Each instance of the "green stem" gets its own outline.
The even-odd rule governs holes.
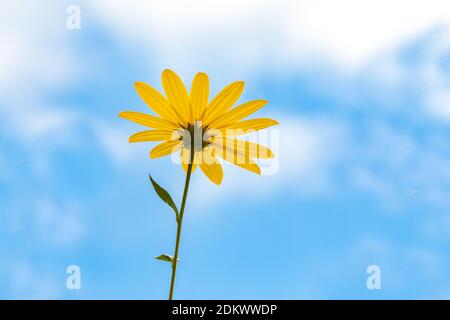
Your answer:
[[[181,233],[183,219],[185,206],[188,192],[190,179],[192,171],[193,163],[193,156],[191,156],[191,160],[188,165],[185,183],[180,212],[179,217],[177,220],[177,233],[176,238],[175,251],[174,256],[172,262],[172,271],[171,282],[170,287],[169,300],[172,300],[173,298],[174,287],[177,267],[178,259],[179,248]]]

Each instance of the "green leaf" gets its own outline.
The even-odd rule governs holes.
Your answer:
[[[173,257],[170,255],[164,254],[162,254],[158,256],[155,256],[155,259],[168,262],[172,262],[173,261]],[[177,262],[181,261],[180,260],[178,257]]]
[[[178,210],[169,193],[157,183],[155,182],[151,176],[150,174],[149,177],[154,188],[158,196],[173,209],[176,215],[177,221],[179,216],[178,211]]]
[[[165,254],[161,254],[161,255],[155,257],[155,259],[162,260],[160,261],[172,262],[172,257],[169,255]]]

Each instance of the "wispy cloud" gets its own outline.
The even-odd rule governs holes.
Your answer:
[[[274,116],[280,124],[272,130],[271,139],[267,140],[269,147],[275,152],[275,158],[270,160],[271,165],[262,169],[262,177],[258,177],[254,173],[248,172],[223,162],[225,175],[223,184],[220,189],[213,187],[209,187],[210,182],[200,177],[194,183],[193,190],[203,190],[192,194],[192,203],[196,212],[207,211],[205,208],[220,207],[233,197],[238,202],[244,199],[252,199],[252,201],[266,201],[272,197],[277,197],[281,193],[295,193],[297,197],[314,197],[323,196],[334,192],[336,185],[333,175],[334,166],[342,159],[346,151],[346,130],[344,125],[331,119],[304,117],[296,115],[289,116],[280,114]]]
[[[280,1],[216,1],[212,3],[208,1],[168,1],[164,2],[133,0],[125,5],[119,1],[108,1],[108,4],[98,1],[87,4],[121,41],[130,44],[138,43],[149,52],[156,53],[157,59],[154,63],[158,68],[172,66],[184,71],[193,71],[201,67],[216,70],[213,61],[221,61],[233,70],[256,70],[264,66],[290,67],[312,60],[328,60],[334,63],[342,63],[346,66],[360,66],[379,53],[439,23],[448,22],[450,10],[443,0],[423,1],[381,1],[370,3],[355,0],[335,1],[290,0]],[[190,61],[189,68],[183,61]]]
[[[274,145],[276,174],[259,177],[234,166],[224,165],[224,181],[219,190],[196,171],[190,195],[189,216],[205,221],[202,210],[217,208],[221,213],[236,205],[259,209],[258,225],[227,227],[221,214],[214,216],[224,229],[213,232],[199,223],[211,242],[223,240],[221,232],[235,232],[234,237],[256,236],[261,231],[264,244],[294,256],[298,265],[286,271],[297,276],[298,295],[310,297],[342,297],[339,292],[361,293],[365,271],[361,263],[379,263],[387,272],[387,284],[405,296],[405,288],[445,288],[437,279],[445,279],[447,254],[443,248],[449,237],[447,216],[450,190],[450,144],[447,140],[450,111],[448,54],[449,50],[448,21],[450,6],[443,1],[383,1],[371,4],[359,1],[196,1],[80,1],[82,17],[90,17],[95,24],[83,24],[76,42],[65,27],[65,8],[56,0],[43,3],[32,2],[25,11],[19,3],[6,4],[0,15],[1,57],[0,66],[0,189],[1,235],[7,246],[1,258],[9,264],[2,268],[1,282],[8,284],[9,297],[56,297],[61,284],[55,282],[62,258],[54,252],[73,252],[88,240],[113,252],[117,261],[126,260],[130,245],[145,262],[150,255],[145,236],[152,233],[165,242],[170,218],[150,215],[161,208],[151,200],[147,175],[149,171],[179,198],[184,171],[167,158],[150,162],[148,152],[153,144],[128,144],[127,138],[136,128],[119,121],[116,109],[97,109],[99,104],[117,99],[122,103],[136,103],[131,89],[115,90],[118,79],[140,77],[159,88],[161,69],[174,68],[187,81],[197,71],[206,71],[214,78],[212,92],[237,79],[251,80],[243,100],[264,96],[271,102],[270,116],[279,121],[279,143]],[[99,251],[97,256],[87,254],[87,266],[95,276],[109,272],[99,267],[112,256]],[[159,268],[133,275],[139,283],[146,277],[158,282]],[[293,204],[305,215],[284,211],[287,221],[273,216]],[[274,256],[264,247],[259,260],[271,265]],[[74,46],[100,53],[78,56]],[[307,225],[302,234],[305,245],[298,249],[299,227]],[[104,227],[93,241],[89,236],[100,223]],[[97,70],[99,83],[84,83]],[[107,274],[121,278],[126,288],[129,274]],[[399,210],[408,215],[387,215],[379,214]],[[83,90],[80,94],[67,91],[71,85]],[[107,59],[117,55],[122,57],[119,63]],[[40,264],[41,256],[49,256],[48,263]],[[260,230],[272,230],[270,239]],[[338,217],[324,214],[336,210]],[[245,267],[254,267],[249,258]],[[278,265],[269,270],[279,272]],[[31,248],[26,243],[40,244]]]

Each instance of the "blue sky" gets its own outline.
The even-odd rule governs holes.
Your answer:
[[[23,10],[23,4],[8,4],[0,15],[1,56],[0,88],[0,298],[84,298],[166,299],[171,269],[152,256],[172,252],[176,227],[171,211],[155,195],[148,180],[149,172],[180,202],[185,173],[168,158],[150,160],[147,155],[152,144],[127,144],[128,136],[141,128],[116,117],[123,110],[149,111],[134,90],[133,83],[142,80],[160,89],[160,73],[166,68],[174,69],[188,85],[197,71],[209,73],[213,93],[234,80],[246,80],[246,89],[240,101],[264,98],[271,102],[257,114],[279,120],[279,141],[274,142],[276,174],[257,176],[226,164],[223,184],[218,188],[196,171],[193,179],[185,216],[175,297],[190,299],[247,299],[450,298],[450,140],[450,6],[442,1],[395,2],[379,1],[376,5],[363,1],[260,1],[174,2],[128,1],[128,7],[117,1],[31,1],[31,10]],[[82,289],[73,291],[66,289],[66,267],[75,264],[82,268]],[[375,264],[381,268],[381,290],[366,289],[366,267]],[[66,29],[67,5],[78,4],[81,10],[81,30]]]

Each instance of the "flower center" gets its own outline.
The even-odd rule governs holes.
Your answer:
[[[194,124],[188,123],[187,127],[183,128],[179,139],[183,142],[183,148],[189,150],[193,149],[195,153],[201,151],[210,144],[212,144],[210,140],[211,136],[208,132],[208,127],[202,127],[202,123],[199,121],[195,121]]]

